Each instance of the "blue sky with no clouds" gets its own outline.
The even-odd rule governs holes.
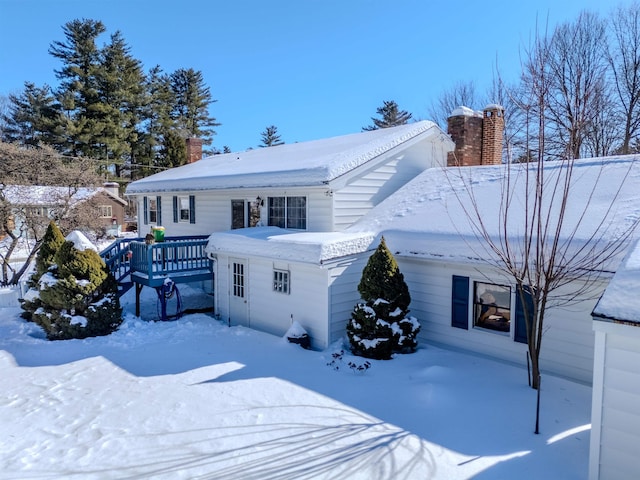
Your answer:
[[[47,53],[54,40],[64,40],[62,26],[70,20],[83,18],[103,21],[108,31],[98,42],[108,42],[108,35],[120,29],[134,56],[143,62],[145,71],[158,64],[168,73],[182,67],[200,70],[216,101],[209,111],[220,122],[213,146],[229,146],[234,152],[258,145],[265,126],[276,125],[283,140],[289,143],[358,132],[366,125],[384,100],[394,100],[417,119],[428,119],[429,106],[450,84],[473,80],[480,95],[489,87],[496,68],[507,82],[518,77],[521,53],[539,25],[575,20],[583,8],[607,14],[618,2],[603,0],[538,0],[534,2],[460,0],[456,1],[404,0],[232,0],[196,0],[180,2],[161,0],[0,0],[0,96],[21,91],[25,81],[42,84],[58,85],[54,72],[61,64]],[[484,105],[471,106],[480,110]]]

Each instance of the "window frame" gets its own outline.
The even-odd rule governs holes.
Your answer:
[[[191,207],[190,196],[178,195],[177,198],[177,215],[179,223],[191,223]],[[182,202],[186,202],[186,207],[185,209]],[[184,212],[186,212],[186,217],[183,216]]]
[[[113,209],[112,205],[99,205],[100,218],[113,218]],[[109,212],[106,215],[105,212]]]
[[[499,334],[513,336],[513,311],[514,313],[513,296],[514,288],[510,285],[490,282],[486,280],[472,280],[471,311],[471,324],[473,328],[488,332],[494,334]],[[479,287],[484,288],[483,292],[479,294]]]
[[[148,223],[151,224],[158,224],[158,204],[157,199],[153,197],[149,197],[147,201],[147,205]]]
[[[288,295],[290,294],[291,278],[289,270],[278,269],[274,268],[273,273],[273,291],[277,293],[287,294]]]
[[[278,196],[268,196],[268,226],[276,226],[282,228],[297,230],[307,230],[308,208],[307,196],[301,195],[282,195]]]

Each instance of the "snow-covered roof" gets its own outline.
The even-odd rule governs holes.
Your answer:
[[[336,232],[296,232],[276,227],[253,227],[222,232],[213,233],[210,237],[206,249],[207,253],[212,255],[222,250],[226,254],[232,254],[254,256],[259,252],[261,256],[281,260],[317,264],[321,264],[328,260],[342,257],[366,251],[374,240],[374,235],[359,233],[352,234]]]
[[[11,205],[44,206],[54,206],[66,202],[67,199],[71,198],[71,205],[87,200],[99,193],[104,193],[115,201],[119,202],[126,206],[126,201],[119,197],[114,195],[108,190],[102,187],[87,187],[73,188],[61,186],[14,185],[5,185],[2,191],[4,197]]]
[[[615,320],[619,321],[636,323],[640,324],[640,290],[640,240],[631,248],[610,282],[595,308],[592,315],[596,318]]]
[[[471,198],[475,198],[477,207],[487,231],[496,238],[503,224],[500,214],[506,165],[453,168],[433,168],[424,172],[382,202],[347,230],[351,233],[362,232],[384,235],[391,250],[404,255],[453,258],[467,261],[487,258],[488,251],[477,237],[466,210],[471,212],[473,208]],[[588,242],[595,231],[599,229],[598,239],[611,240],[634,224],[640,216],[640,155],[577,160],[574,165],[569,203],[566,210],[561,239],[568,239],[571,235],[573,243]],[[509,234],[513,239],[521,237],[524,222],[525,174],[528,168],[536,168],[533,164],[511,165],[511,190],[514,196],[509,213]],[[546,181],[551,182],[562,170],[563,162],[547,162],[544,168]],[[617,195],[611,211],[607,211]],[[607,221],[600,225],[605,216]],[[559,204],[557,198],[554,208]]]
[[[126,190],[127,195],[152,192],[221,189],[230,188],[285,186],[304,186],[323,185],[411,140],[421,136],[440,135],[443,141],[450,142],[449,138],[431,121],[421,121],[400,126],[306,142],[287,144],[233,153],[210,156],[196,162],[161,172],[131,183]]]

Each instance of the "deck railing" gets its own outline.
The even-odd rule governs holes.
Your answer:
[[[186,237],[166,237],[164,242],[148,244],[141,238],[129,239],[119,239],[106,249],[101,252],[102,257],[121,287],[121,294],[129,289],[134,281],[153,287],[160,286],[167,277],[180,281],[196,280],[206,276],[212,269],[212,262],[205,253],[208,236],[190,236]]]

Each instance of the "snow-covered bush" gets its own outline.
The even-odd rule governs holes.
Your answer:
[[[347,333],[353,354],[376,359],[390,359],[393,353],[406,353],[414,351],[417,345],[417,335],[420,330],[420,324],[414,317],[408,316],[411,299],[407,285],[395,259],[382,238],[380,244],[365,266],[358,289],[363,301],[355,306],[347,326]]]
[[[21,303],[23,310],[22,317],[30,321],[33,320],[32,316],[35,311],[40,308],[41,304],[37,286],[40,279],[54,264],[54,256],[65,241],[63,234],[55,223],[51,221],[48,226],[37,254],[35,265],[35,270],[32,274],[27,283],[30,289],[24,297]]]
[[[23,308],[30,313],[31,319],[42,327],[50,340],[77,338],[83,338],[91,336],[106,335],[116,330],[122,320],[122,311],[117,293],[117,283],[96,251],[86,247],[87,239],[78,232],[73,232],[69,237],[74,241],[64,241],[53,257],[53,262],[46,272],[41,275],[23,303]],[[32,311],[34,306],[38,307]]]

